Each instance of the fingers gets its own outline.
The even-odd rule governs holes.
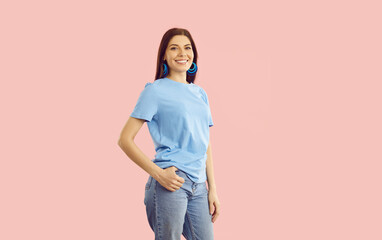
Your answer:
[[[212,222],[214,223],[218,217],[220,213],[220,204],[216,202],[214,202],[215,210],[212,216]]]
[[[178,170],[175,166],[174,169],[177,169],[173,172],[175,173],[177,181],[183,183],[185,182],[185,180],[174,172],[177,170]]]
[[[173,174],[175,175],[175,180],[173,177],[167,176],[167,178],[173,178],[167,183],[162,185],[168,190],[173,192],[180,189],[182,186],[184,182],[185,184],[185,179],[176,174],[176,172],[174,171],[178,170],[175,166],[171,166],[173,167],[168,168],[173,170]],[[169,180],[170,179],[166,180],[169,181]]]
[[[182,186],[185,181],[183,178],[179,177],[178,176],[177,181],[178,182],[174,183],[176,187],[181,188],[179,187],[183,187]]]
[[[177,179],[179,182],[183,184],[185,181],[185,179],[181,177],[178,176]]]
[[[179,184],[174,184],[170,187],[167,189],[174,192],[175,191],[180,189],[182,185],[178,183]]]
[[[211,216],[214,212],[214,205],[210,202],[209,207],[209,211]]]
[[[180,189],[185,181],[182,177],[177,177],[177,181],[173,182],[167,189],[174,192],[175,191]]]

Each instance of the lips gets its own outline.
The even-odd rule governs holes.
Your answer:
[[[174,60],[178,63],[176,64],[182,65],[186,65],[188,61],[189,60],[186,59],[182,60]]]

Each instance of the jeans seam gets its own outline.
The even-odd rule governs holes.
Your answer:
[[[155,183],[154,182],[155,186],[153,186],[153,188],[154,192],[153,190],[154,205],[156,220],[156,228],[158,236],[158,239],[162,239],[162,237],[160,229],[160,225],[158,211],[156,200],[156,192],[157,188],[156,190],[157,184]]]
[[[190,224],[190,226],[192,237],[193,240],[196,239],[196,238],[192,222],[187,210],[186,211],[186,215]]]

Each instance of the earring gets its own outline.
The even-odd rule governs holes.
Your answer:
[[[196,74],[197,70],[197,66],[193,61],[192,66],[193,67],[191,70],[191,67],[188,71],[187,69],[187,74],[191,76],[194,76]]]
[[[163,77],[166,77],[168,73],[167,68],[167,66],[164,62],[163,64],[163,69],[164,67],[163,73]]]

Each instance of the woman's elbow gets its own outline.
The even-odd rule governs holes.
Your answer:
[[[127,138],[119,138],[118,143],[119,146],[122,147],[130,144],[133,139]]]
[[[120,138],[118,141],[118,144],[121,148],[124,144],[125,146],[125,142],[126,143],[124,139]]]

